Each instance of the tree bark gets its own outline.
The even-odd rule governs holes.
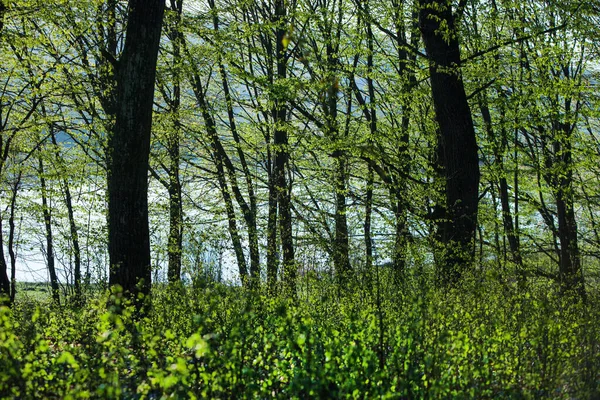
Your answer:
[[[273,170],[274,180],[275,180],[273,189],[276,193],[278,209],[278,219],[281,241],[284,291],[286,295],[295,296],[296,284],[296,269],[293,243],[291,210],[290,206],[291,198],[291,188],[286,179],[286,174],[289,169],[289,152],[287,128],[287,101],[284,93],[278,93],[274,100],[275,106],[273,110],[274,134],[273,142],[275,155]],[[286,46],[284,46],[284,39],[288,29],[285,0],[275,0],[275,21],[277,25],[275,34],[276,40],[276,81],[286,80],[287,72],[287,63]]]
[[[585,298],[585,289],[581,265],[577,234],[577,222],[574,208],[573,183],[572,136],[573,127],[568,123],[558,124],[562,131],[558,136],[563,139],[554,141],[554,153],[560,167],[554,180],[556,185],[555,191],[558,225],[558,233],[560,245],[559,262],[559,280],[564,292],[573,291]],[[567,99],[565,108],[568,114],[570,111],[570,103]]]
[[[2,231],[2,221],[0,216],[0,298],[4,297],[9,298],[11,291],[11,284],[8,275],[7,270],[7,266],[4,253],[4,245]],[[4,16],[6,11],[6,7],[3,1],[0,0],[0,36],[3,30],[4,22]],[[3,133],[0,133],[0,149],[4,154],[3,141]],[[1,175],[4,166],[5,156],[0,161],[0,173]],[[2,109],[2,105],[0,105],[0,112]],[[0,124],[2,123],[0,120]]]
[[[16,200],[18,189],[20,185],[22,176],[22,170],[19,170],[17,177],[12,188],[10,204],[9,227],[9,233],[8,246],[11,268],[11,276],[10,304],[14,304],[16,293],[16,255],[14,247],[15,231],[15,220]]]
[[[183,37],[181,30],[181,17],[183,0],[171,0],[171,9],[175,14],[175,20],[169,30],[169,36],[171,41],[173,53],[173,66],[172,70],[173,88],[173,95],[171,103],[171,108],[173,127],[173,131],[168,134],[167,142],[167,149],[169,157],[168,181],[169,207],[168,265],[168,279],[171,284],[181,281],[182,244],[183,234],[183,217],[182,192],[180,178],[180,117],[179,113],[181,100],[181,68],[182,61],[181,52]]]
[[[374,174],[372,167],[369,164],[368,169],[366,188],[365,209],[364,228],[364,232],[365,250],[366,260],[365,264],[366,272],[370,278],[372,273],[373,263],[373,247],[371,229],[372,216],[373,198]]]
[[[53,301],[57,304],[60,304],[60,297],[58,280],[56,272],[53,242],[52,221],[52,217],[47,198],[47,188],[43,163],[41,153],[38,160],[38,171],[39,175],[42,201],[42,210],[45,228],[46,244],[46,252],[47,266],[50,277],[51,288]]]
[[[148,179],[150,140],[152,125],[152,114],[157,58],[164,11],[164,0],[130,0],[126,37],[123,53],[117,65],[117,106],[114,133],[109,137],[108,150],[108,215],[110,270],[109,285],[120,285],[127,294],[138,300],[138,294],[148,295],[151,288],[151,269],[148,215]],[[136,302],[139,308],[142,303]]]
[[[6,11],[7,8],[5,4],[4,5],[4,1],[0,0],[0,35],[2,31],[4,26],[4,18]]]
[[[274,171],[272,153],[268,150],[268,169],[269,173],[268,182],[268,209],[267,232],[267,285],[269,290],[273,295],[276,291],[276,287],[278,272],[277,239],[277,207],[278,205]]]
[[[472,117],[460,71],[461,63],[457,29],[454,25],[451,0],[420,0],[419,25],[429,60],[429,68],[436,119],[439,127],[438,136],[437,160],[445,185],[445,202],[441,206],[443,217],[437,223],[437,236],[441,246],[440,262],[438,274],[440,284],[444,286],[452,285],[458,282],[464,269],[472,262],[474,255],[473,242],[476,230],[478,206],[478,189],[480,177],[478,158],[478,150]]]
[[[335,160],[335,170],[334,174],[335,184],[336,211],[335,216],[335,237],[333,250],[335,271],[338,276],[338,282],[341,286],[345,285],[350,276],[351,268],[349,258],[349,244],[347,218],[346,197],[346,162],[344,154],[340,154]]]
[[[11,283],[8,276],[7,265],[4,252],[4,243],[2,227],[2,219],[0,215],[0,306],[5,304],[10,305]]]

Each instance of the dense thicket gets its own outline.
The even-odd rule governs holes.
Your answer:
[[[0,367],[0,395],[4,398],[236,398],[528,398],[543,399],[594,398],[598,396],[599,346],[598,303],[584,305],[567,301],[547,286],[514,296],[494,285],[468,284],[462,290],[444,294],[415,288],[415,293],[400,297],[393,285],[381,284],[382,302],[368,292],[357,288],[352,297],[337,298],[332,285],[314,284],[299,294],[303,301],[293,304],[287,299],[262,296],[248,297],[242,292],[221,287],[207,289],[189,288],[187,292],[155,289],[152,314],[141,320],[133,319],[134,309],[117,310],[123,306],[118,293],[112,297],[110,310],[105,310],[106,298],[98,298],[81,310],[52,309],[50,305],[20,301],[11,316],[4,308],[0,314]]]

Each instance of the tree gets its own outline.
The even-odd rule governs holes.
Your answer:
[[[289,157],[288,118],[288,102],[286,98],[285,89],[282,84],[287,76],[287,42],[288,22],[286,0],[274,0],[273,22],[275,26],[275,75],[272,79],[273,89],[273,102],[272,115],[274,130],[273,138],[274,158],[271,174],[272,183],[269,188],[269,207],[277,207],[277,217],[279,225],[281,242],[284,290],[290,295],[294,295],[296,288],[296,270],[292,232],[291,197],[291,185],[285,177],[290,167]],[[269,229],[275,229],[271,225]],[[271,271],[274,265],[270,265]]]
[[[480,174],[477,142],[472,117],[460,71],[461,65],[458,31],[455,25],[456,17],[452,10],[452,2],[448,0],[420,0],[419,25],[428,57],[432,95],[438,129],[437,161],[444,184],[444,203],[438,205],[437,237],[441,246],[441,253],[438,262],[440,282],[444,285],[456,284],[460,279],[463,269],[473,261],[473,242],[477,226],[478,192]]]
[[[126,36],[123,53],[115,66],[117,79],[116,98],[116,116],[114,130],[108,140],[108,215],[110,264],[109,285],[122,285],[123,290],[134,297],[139,293],[146,295],[151,291],[151,271],[148,214],[148,173],[153,101],[157,59],[164,11],[164,0],[130,0],[129,4]]]
[[[183,69],[183,57],[181,53],[185,38],[182,29],[182,20],[183,0],[171,0],[169,8],[171,17],[164,26],[171,44],[172,62],[170,70],[171,91],[166,88],[167,84],[158,79],[157,86],[166,104],[170,125],[167,129],[165,149],[168,155],[168,165],[160,163],[167,174],[166,180],[151,168],[151,172],[166,189],[169,196],[169,207],[168,260],[168,280],[172,283],[179,282],[181,278],[183,227],[183,212],[182,189],[180,170],[181,159],[180,155],[181,119],[181,88]]]

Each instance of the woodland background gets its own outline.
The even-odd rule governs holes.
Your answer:
[[[356,0],[156,0],[0,1],[0,6],[0,290],[10,308],[2,308],[2,362],[8,372],[0,382],[0,394],[37,397],[54,392],[77,397],[225,397],[243,393],[248,397],[541,397],[598,396],[598,322],[600,145],[598,79],[600,5],[596,1]],[[50,298],[32,299],[18,279],[32,262],[44,268],[40,276],[50,281]]]

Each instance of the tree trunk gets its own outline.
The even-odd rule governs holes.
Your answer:
[[[43,162],[40,153],[38,161],[38,171],[40,180],[40,184],[42,201],[42,209],[45,229],[46,243],[46,255],[48,271],[50,276],[51,289],[53,301],[57,304],[60,304],[60,297],[58,280],[55,267],[55,261],[53,243],[53,237],[51,216],[51,212],[48,204],[47,195],[47,188]]]
[[[275,293],[277,280],[278,270],[277,241],[277,207],[278,205],[274,171],[271,152],[268,152],[269,165],[268,198],[268,210],[267,233],[267,284],[269,291],[273,294]]]
[[[335,170],[334,174],[335,182],[336,214],[335,212],[335,237],[333,250],[335,271],[338,276],[338,283],[343,286],[348,280],[351,269],[349,258],[349,244],[347,220],[346,197],[346,163],[344,154],[340,154],[335,160]]]
[[[171,108],[173,127],[173,131],[168,134],[167,143],[169,159],[168,180],[169,208],[168,264],[168,279],[170,283],[180,282],[181,277],[183,218],[182,194],[179,169],[180,165],[180,118],[179,114],[181,99],[181,68],[182,61],[181,52],[183,37],[181,29],[182,0],[171,0],[171,9],[176,13],[175,20],[169,30],[169,34],[173,51],[173,67],[172,71],[173,87],[173,95],[171,103]]]
[[[461,62],[459,44],[450,0],[420,0],[419,25],[429,59],[429,66],[432,94],[436,117],[439,128],[438,135],[437,161],[445,182],[445,202],[441,206],[443,217],[437,223],[437,235],[442,248],[438,276],[441,285],[452,285],[458,282],[464,269],[473,261],[474,253],[473,242],[476,230],[478,206],[478,189],[480,177],[478,159],[478,148],[471,113],[460,72]]]
[[[7,8],[5,4],[4,5],[4,1],[0,0],[0,35],[2,31],[4,26],[4,18],[6,11]]]
[[[9,227],[9,232],[8,249],[10,258],[11,270],[11,279],[10,304],[14,304],[16,293],[16,254],[14,249],[15,229],[15,219],[16,199],[22,176],[22,172],[20,169],[13,186],[11,196],[10,204]]]
[[[559,264],[559,280],[564,292],[572,291],[585,298],[585,289],[581,265],[577,234],[577,223],[574,208],[573,183],[572,136],[572,126],[568,123],[561,123],[562,141],[556,140],[554,144],[554,154],[558,159],[560,168],[555,179],[557,185],[556,192],[556,201],[558,225],[558,234],[560,243]],[[567,100],[566,111],[570,111],[570,104]]]
[[[221,144],[217,131],[215,121],[208,109],[208,105],[206,99],[206,90],[202,86],[199,75],[196,70],[193,77],[193,88],[205,125],[209,139],[217,172],[217,178],[224,202],[228,221],[228,227],[237,262],[241,282],[244,286],[248,284],[248,272],[241,239],[237,225],[237,219],[230,192],[227,184],[224,164],[229,160]],[[232,183],[235,191],[236,184]]]
[[[4,245],[2,233],[2,221],[0,215],[0,299],[5,296],[9,299],[11,291],[11,287],[10,281],[8,277],[7,270],[7,266],[4,253]],[[3,1],[0,0],[0,36],[3,30],[4,22],[4,16],[6,11],[6,7]],[[4,159],[0,161],[0,177],[2,172],[4,164]],[[2,138],[0,138],[0,144],[4,144]],[[4,150],[2,146],[0,146],[0,150]],[[0,105],[0,110],[2,109],[2,105]],[[4,133],[0,133],[2,135]]]
[[[10,305],[11,286],[11,282],[8,276],[7,265],[4,252],[4,243],[2,227],[2,219],[0,215],[0,306],[5,304]]]
[[[164,0],[130,0],[125,45],[117,70],[117,106],[114,132],[109,138],[108,149],[109,153],[108,184],[108,215],[110,268],[109,285],[119,285],[135,300],[139,300],[138,294],[148,295],[151,288],[151,269],[148,215],[148,177],[150,142],[157,58],[164,11]],[[138,307],[143,304],[136,302]]]
[[[373,263],[373,246],[371,228],[373,197],[374,173],[372,168],[369,164],[366,186],[365,210],[364,229],[365,252],[366,258],[365,266],[367,275],[370,277],[372,273]]]
[[[275,158],[273,172],[275,181],[274,188],[277,196],[278,214],[282,252],[284,291],[286,295],[295,296],[296,284],[296,267],[295,263],[292,230],[292,223],[290,203],[291,199],[291,188],[286,179],[286,174],[289,169],[289,153],[287,128],[287,101],[282,93],[278,93],[274,101],[275,105],[274,112],[274,146]],[[285,80],[287,75],[287,58],[284,40],[288,30],[285,4],[285,0],[276,0],[275,4],[276,42],[276,80]]]
[[[486,99],[482,98],[480,102],[480,108],[482,116],[489,139],[493,144],[494,159],[497,164],[501,175],[498,180],[499,191],[502,213],[502,218],[505,235],[508,240],[511,257],[511,261],[516,265],[520,283],[524,284],[526,279],[523,269],[523,263],[520,251],[519,239],[516,233],[509,201],[508,186],[507,180],[505,176],[504,159],[504,150],[508,141],[507,134],[505,128],[501,126],[500,133],[500,137],[497,138],[493,128],[492,119],[488,104]],[[500,143],[496,142],[500,139]]]
[[[242,210],[248,231],[248,238],[250,253],[250,274],[253,284],[258,283],[260,276],[260,262],[257,223],[257,211],[256,198],[253,181],[250,172],[237,128],[232,100],[226,71],[222,59],[221,54],[218,55],[219,69],[219,73],[221,78],[224,97],[226,102],[229,125],[232,136],[235,142],[237,154],[240,162],[246,183],[249,201],[249,207],[246,203],[238,189],[236,196],[238,204]],[[209,5],[213,13],[213,25],[215,32],[219,32],[219,19],[216,12],[214,0],[209,0]],[[231,181],[236,180],[235,174],[235,170],[231,164],[231,168],[228,167]]]
[[[392,201],[392,206],[395,217],[395,238],[392,259],[394,271],[395,285],[401,284],[404,280],[406,272],[406,256],[408,237],[407,217],[403,194],[401,193],[403,189],[397,187],[391,201]]]
[[[64,198],[67,209],[70,231],[70,239],[73,246],[74,268],[74,278],[75,300],[76,302],[80,302],[82,298],[81,281],[81,255],[79,243],[78,229],[75,220],[71,194],[68,180],[63,177]],[[60,157],[55,133],[53,127],[49,127],[51,134],[52,143],[55,148],[56,161],[60,168],[62,174],[65,176],[65,172],[63,166],[63,162]],[[45,109],[43,108],[45,115]]]

